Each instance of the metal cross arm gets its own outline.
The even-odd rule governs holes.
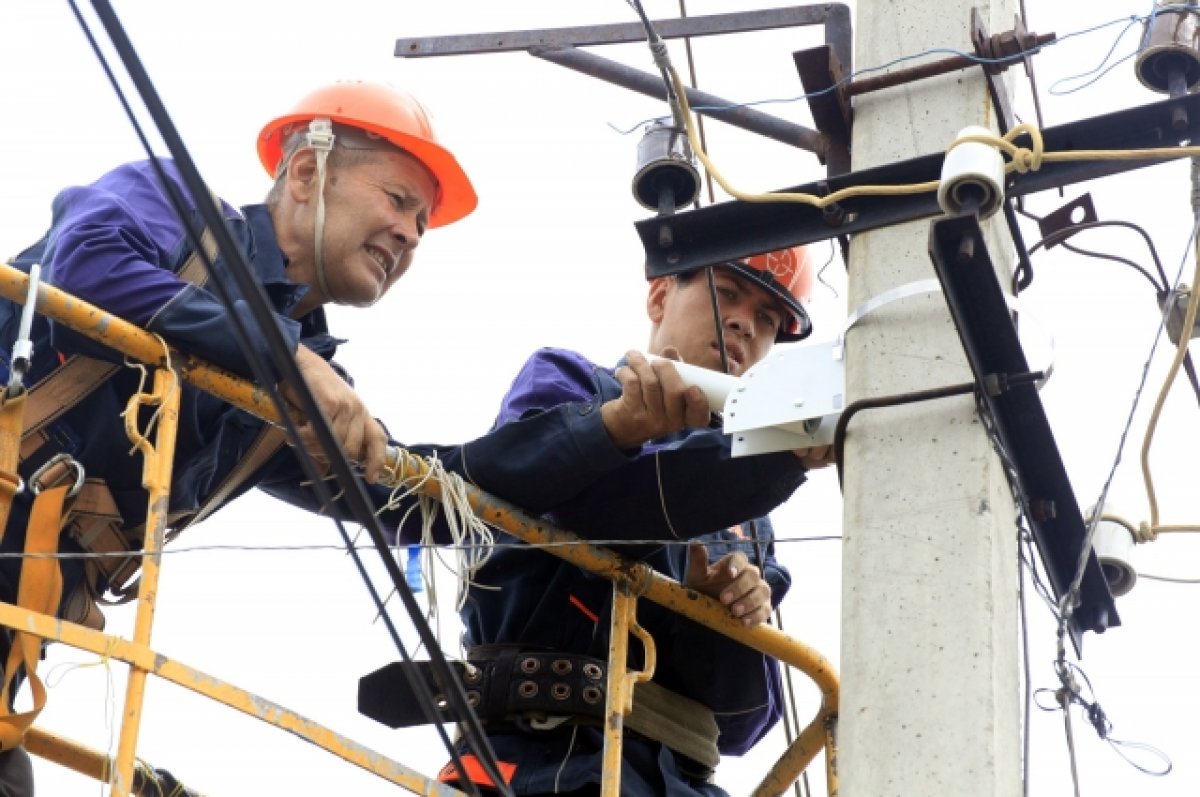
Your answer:
[[[730,201],[668,217],[646,219],[634,224],[645,248],[648,278],[679,273],[759,253],[941,215],[935,191],[920,194],[852,197],[823,209],[805,203]],[[1200,138],[1200,95],[1192,94],[1048,128],[1042,131],[1046,151],[1138,149],[1177,146]],[[1162,160],[1046,161],[1039,170],[1008,175],[1005,196],[1012,198],[1155,164]],[[936,153],[782,190],[823,196],[848,187],[872,185],[905,185],[939,180],[945,154]],[[1187,112],[1188,123],[1180,128],[1174,127],[1179,109]],[[671,234],[661,234],[665,226]]]
[[[646,31],[640,23],[619,23],[604,25],[398,39],[394,51],[396,57],[413,58],[520,51],[650,97],[665,99],[665,87],[660,74],[641,70],[577,48],[588,46],[645,41]],[[850,63],[851,36],[849,8],[835,3],[661,20],[653,22],[656,32],[665,39],[747,32],[810,25],[824,25],[826,42],[845,65]],[[828,146],[827,136],[817,131],[703,91],[687,88],[687,99],[694,112],[816,154],[824,163]]]
[[[394,51],[396,57],[410,58],[489,53],[524,50],[536,47],[573,47],[638,42],[646,39],[645,28],[638,22],[601,25],[398,39]],[[652,21],[655,29],[663,39],[670,39],[815,25],[826,25],[828,40],[835,39],[839,49],[838,58],[849,62],[849,36],[850,14],[848,6],[839,2]]]

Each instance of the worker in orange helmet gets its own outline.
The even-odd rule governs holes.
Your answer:
[[[322,307],[329,302],[363,308],[376,302],[406,273],[427,230],[457,221],[472,212],[478,200],[465,171],[436,137],[426,110],[411,94],[369,82],[341,82],[317,89],[263,128],[256,147],[273,184],[265,202],[240,208],[220,203],[227,229],[270,303],[276,325],[295,354],[297,365],[346,456],[362,465],[367,482],[376,482],[385,467],[389,437],[331,359],[340,341],[329,332]],[[139,389],[139,373],[121,366],[121,356],[40,315],[33,324],[33,360],[23,378],[26,385],[66,374],[80,382],[72,363],[101,363],[79,400],[29,391],[20,475],[33,489],[15,495],[0,547],[0,601],[17,604],[28,543],[40,533],[27,524],[36,492],[74,478],[84,487],[62,527],[55,527],[44,547],[67,554],[61,563],[62,593],[46,597],[65,619],[99,628],[104,624],[94,599],[133,597],[140,550],[147,503],[140,457],[132,456],[121,416],[130,395]],[[200,216],[175,162],[162,159],[123,164],[88,185],[67,188],[54,200],[51,230],[13,262],[25,271],[40,263],[43,280],[157,334],[173,346],[249,379],[255,376],[250,357],[230,324],[230,311],[206,285],[207,275],[185,230]],[[344,506],[319,507],[295,453],[265,434],[265,423],[195,388],[184,386],[170,493],[170,516],[178,525],[205,517],[229,499],[255,486],[302,508],[347,516]],[[21,742],[38,709],[15,716],[11,702],[23,668],[35,680],[37,647],[0,633],[0,662],[7,662],[0,715],[0,797],[32,795],[32,772]],[[21,308],[8,304],[0,307],[0,352],[11,352]],[[30,435],[28,406],[48,402],[47,423]],[[395,533],[410,504],[380,514],[384,528]],[[310,423],[301,428],[304,447],[321,458]],[[389,489],[372,483],[371,496],[380,507],[389,504]],[[232,285],[228,264],[219,256],[213,269]],[[106,514],[88,516],[84,506],[107,507]],[[0,378],[8,379],[9,363],[0,360]],[[185,214],[176,213],[176,199],[183,199]],[[231,312],[248,312],[240,301]]]
[[[699,388],[685,383],[670,359],[652,360],[633,350],[614,368],[601,366],[574,352],[547,347],[531,355],[503,400],[496,424],[487,435],[464,445],[446,462],[480,487],[587,539],[628,544],[628,552],[659,572],[718,600],[734,620],[750,628],[765,621],[789,588],[790,575],[774,556],[774,536],[768,513],[791,496],[810,470],[831,463],[829,447],[732,458],[729,438]],[[599,795],[604,745],[604,685],[612,605],[612,585],[545,551],[505,536],[473,575],[462,613],[471,689],[483,697],[478,708],[509,789],[517,795]],[[638,622],[656,640],[657,660],[652,681],[638,686],[622,749],[621,794],[640,797],[726,794],[711,779],[721,755],[743,755],[779,721],[785,704],[778,662],[644,600],[638,605]],[[767,253],[686,274],[651,279],[645,306],[652,327],[646,352],[741,376],[779,341],[796,341],[812,332],[804,304],[812,285],[812,268],[804,248]],[[451,783],[497,788],[464,750],[465,773],[448,764],[440,777]],[[629,668],[643,669],[641,646],[631,645]]]

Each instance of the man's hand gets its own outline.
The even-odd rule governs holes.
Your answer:
[[[666,360],[647,361],[639,352],[631,351],[627,354],[627,365],[616,370],[616,377],[622,386],[622,396],[605,403],[600,410],[605,428],[619,449],[633,449],[648,441],[679,431],[687,427],[705,427],[709,422],[710,408],[701,390],[695,386],[685,386],[674,366]]]
[[[388,439],[382,427],[375,419],[359,396],[325,360],[302,344],[297,349],[297,364],[318,406],[329,421],[335,438],[341,445],[346,456],[362,465],[366,481],[375,483],[385,469]],[[309,421],[299,429],[302,444],[320,467],[327,471],[330,465]],[[296,395],[289,386],[284,385],[281,390],[285,398],[296,405]]]
[[[729,554],[714,564],[709,565],[707,548],[703,543],[693,542],[689,544],[687,569],[684,585],[715,598],[729,608],[732,617],[739,620],[747,627],[757,626],[768,618],[772,610],[770,588],[758,567],[750,564],[746,555],[740,551]]]
[[[793,450],[794,454],[798,457],[805,468],[811,470],[825,467],[836,462],[835,447],[827,445]]]

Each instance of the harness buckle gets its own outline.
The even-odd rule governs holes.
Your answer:
[[[65,452],[60,452],[49,459],[36,470],[30,477],[28,483],[33,495],[39,494],[42,490],[62,484],[67,476],[74,470],[76,480],[67,493],[68,498],[73,498],[78,495],[84,484],[86,475],[83,465]]]

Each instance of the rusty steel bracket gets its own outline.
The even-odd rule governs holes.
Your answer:
[[[1001,75],[1013,63],[1023,63],[1027,74],[1032,75],[1031,56],[1038,48],[1054,41],[1055,33],[1039,35],[1030,33],[1018,15],[1012,30],[989,36],[979,10],[973,8],[971,14],[971,37],[977,57],[1000,63],[981,63],[976,59],[959,55],[848,82],[842,82],[851,71],[849,59],[843,59],[829,44],[795,52],[793,58],[804,88],[817,130],[829,139],[826,152],[831,175],[844,173],[849,170],[850,135],[853,121],[852,97],[975,66],[982,66],[998,116],[1000,132],[1005,133],[1014,126],[1014,118]],[[838,168],[843,161],[846,168]]]
[[[817,131],[826,137],[825,162],[829,176],[848,173],[851,167],[850,152],[850,140],[852,120],[852,110],[848,96],[840,85],[845,78],[848,71],[831,45],[825,44],[820,46],[794,52],[793,57]]]
[[[397,39],[393,54],[400,59],[520,51],[651,97],[665,98],[665,88],[660,74],[636,69],[579,49],[588,46],[637,42],[646,40],[646,31],[640,22]],[[652,21],[656,31],[663,40],[816,25],[823,26],[827,48],[848,68],[851,62],[852,36],[850,9],[843,3],[814,4]],[[836,146],[830,154],[826,135],[736,102],[688,88],[686,94],[694,112],[817,154],[818,159],[829,167],[829,174],[841,174],[849,169],[848,151]]]
[[[1099,219],[1089,194],[1086,193],[1037,220],[1040,232],[1048,250],[1068,239],[1077,231],[1069,229],[1080,224],[1094,223]]]

